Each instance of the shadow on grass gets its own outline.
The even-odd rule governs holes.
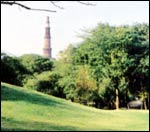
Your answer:
[[[20,88],[20,89],[9,88],[6,86],[5,85],[1,85],[1,100],[5,100],[5,101],[9,100],[14,101],[20,101],[20,100],[35,104],[45,105],[48,106],[46,105],[54,106],[59,105],[59,106],[63,104],[59,101],[55,101],[54,99],[49,98],[45,96],[39,95],[39,94],[27,91],[24,91],[26,90]]]
[[[2,124],[1,125],[1,131],[48,131],[53,130],[57,131],[55,130],[64,131],[77,130],[77,128],[72,126],[64,126],[58,125],[51,123],[36,121],[21,121],[15,120],[11,118],[1,117]]]
[[[1,117],[1,131],[119,131],[121,130],[106,128],[101,128],[99,129],[97,128],[93,130],[92,129],[88,129],[88,125],[87,124],[87,128],[82,128],[71,126],[55,124],[50,122],[51,123],[36,121],[19,121],[11,118]]]

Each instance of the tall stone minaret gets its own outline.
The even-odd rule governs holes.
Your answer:
[[[49,21],[49,17],[47,17],[46,25],[45,30],[44,44],[43,51],[43,56],[48,57],[46,58],[51,58],[52,57],[51,52],[52,51],[51,46],[51,39],[50,30]]]

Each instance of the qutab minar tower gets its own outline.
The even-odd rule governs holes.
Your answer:
[[[47,15],[47,18],[45,30],[44,43],[43,52],[43,56],[47,57],[48,58],[52,58],[52,56],[51,51],[52,53],[51,44],[51,40],[50,29],[49,18]]]

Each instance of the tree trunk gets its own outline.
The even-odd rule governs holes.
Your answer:
[[[148,95],[148,106],[147,104],[149,110],[149,93]]]
[[[127,106],[128,102],[128,89],[126,87],[125,94],[125,106]]]
[[[143,101],[144,105],[144,109],[147,110],[146,100]]]
[[[118,93],[118,89],[116,87],[115,91],[116,95],[116,100],[115,104],[116,106],[116,110],[120,109],[119,108],[119,98]]]

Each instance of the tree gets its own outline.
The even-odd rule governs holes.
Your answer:
[[[100,98],[105,102],[112,102],[111,100],[113,99],[117,109],[121,106],[125,106],[130,99],[130,95],[134,96],[138,96],[139,91],[143,92],[148,89],[146,80],[150,78],[145,74],[149,72],[148,58],[147,54],[148,46],[148,24],[137,24],[130,26],[126,26],[128,25],[116,27],[105,24],[100,23],[96,28],[92,30],[87,32],[87,36],[83,37],[84,41],[76,48],[73,58],[73,65],[87,65],[91,68],[93,78],[96,79],[99,96],[95,97]],[[110,99],[109,96],[114,97]],[[104,82],[108,79],[109,81]],[[109,84],[104,84],[107,82]]]
[[[25,76],[26,75],[30,72],[22,65],[17,57],[12,57],[4,53],[1,53],[1,78],[2,76],[1,81],[17,85],[22,86],[22,82]]]
[[[52,70],[53,66],[53,61],[47,58],[43,57],[39,55],[33,54],[27,54],[20,56],[19,59],[22,65],[24,65],[30,72],[30,74],[38,73],[42,73],[43,71],[47,71]]]
[[[88,103],[86,102],[90,101],[90,97],[91,97],[93,91],[96,90],[97,86],[96,85],[96,81],[92,78],[90,74],[90,70],[88,66],[87,65],[83,65],[82,67],[81,65],[77,71],[76,78],[75,82],[78,96],[79,102],[85,101],[83,102]]]
[[[130,41],[128,41],[128,45],[127,50],[129,57],[130,61],[129,62],[130,64],[126,73],[127,77],[128,76],[130,91],[135,96],[143,99],[145,110],[148,104],[149,100],[147,94],[144,93],[147,93],[149,90],[149,69],[149,28],[148,24],[137,24],[133,26],[130,33],[128,33],[128,37],[130,37]]]
[[[61,88],[58,82],[61,77],[59,73],[47,71],[46,71],[44,72],[43,72],[39,74],[34,75],[34,76],[31,80],[31,78],[27,80],[28,81],[24,84],[24,88],[25,86],[26,88],[42,92],[48,94],[53,95],[58,97],[62,97],[63,99],[64,95],[62,87]]]
[[[62,87],[66,98],[72,101],[75,101],[76,100],[78,96],[77,94],[75,80],[76,68],[72,63],[72,59],[75,49],[73,46],[73,45],[70,44],[65,50],[60,52],[59,55],[58,60],[55,61],[54,66],[54,71],[56,71],[63,77],[59,79],[59,85]]]

